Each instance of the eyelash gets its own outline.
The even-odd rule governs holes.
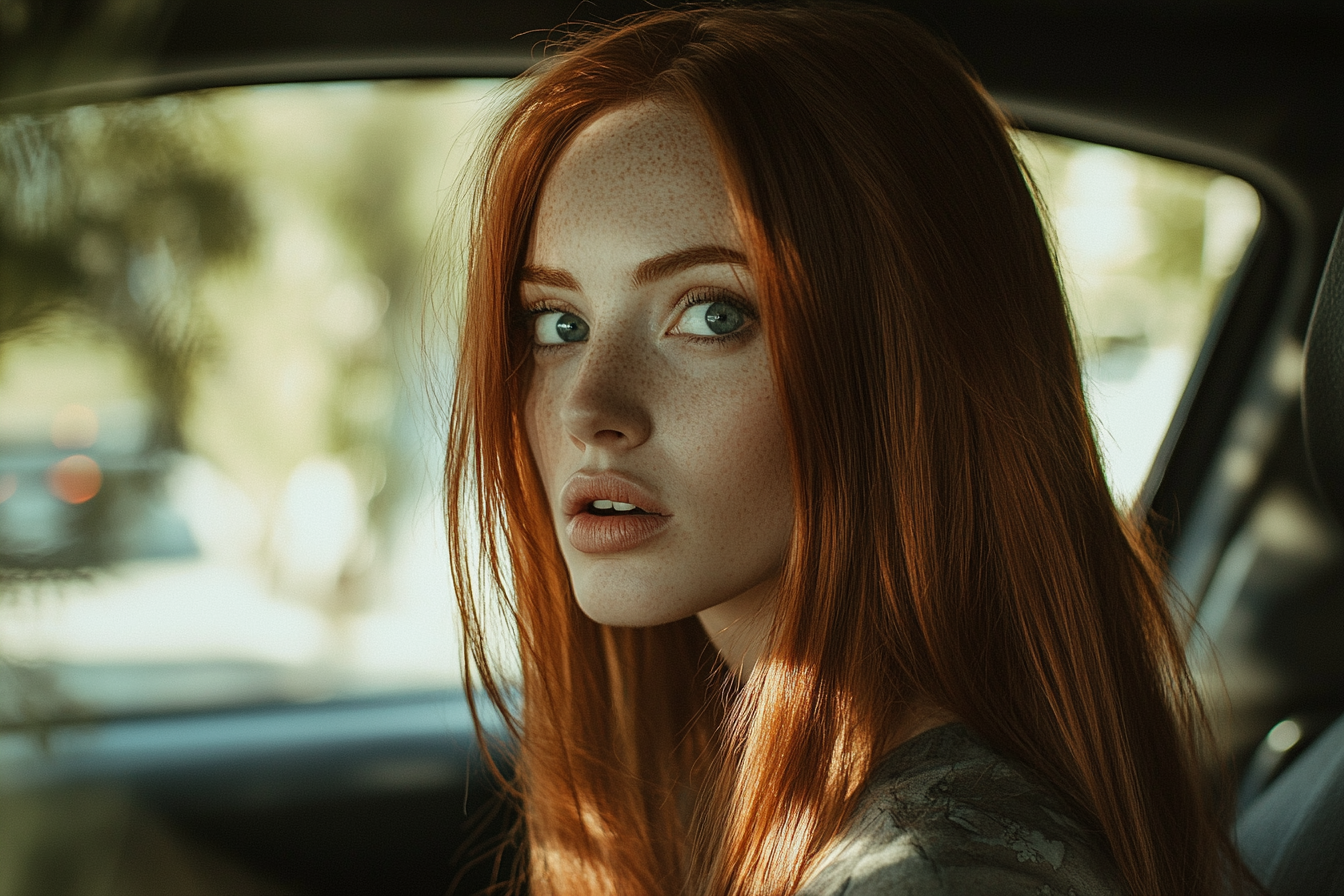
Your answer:
[[[544,344],[536,342],[534,335],[536,318],[541,315],[554,312],[565,313],[573,313],[572,309],[555,303],[543,300],[540,304],[530,306],[519,310],[515,316],[516,325],[524,329],[533,352],[546,352],[567,348],[567,344]]]
[[[732,306],[742,313],[747,320],[747,324],[740,329],[728,334],[713,336],[704,336],[689,334],[682,334],[688,339],[697,344],[722,345],[728,342],[736,341],[750,335],[758,318],[755,309],[741,297],[725,289],[714,287],[702,287],[690,291],[679,300],[675,309],[678,320],[683,312],[694,306],[719,303]]]
[[[710,337],[691,334],[681,335],[696,344],[720,345],[749,336],[758,317],[756,310],[738,295],[727,290],[715,287],[701,287],[687,292],[677,303],[674,309],[677,318],[688,309],[697,305],[721,303],[733,306],[747,318],[749,324],[732,333]],[[516,325],[527,328],[530,334],[537,316],[548,313],[573,313],[572,309],[544,300],[540,303],[520,310],[516,317]],[[533,342],[533,350],[544,351],[566,348],[565,344],[542,344]]]
[[[520,326],[531,325],[532,321],[539,315],[552,312],[567,313],[573,313],[572,309],[564,307],[558,304],[544,301],[539,304],[526,307],[518,311],[515,317],[515,323]]]

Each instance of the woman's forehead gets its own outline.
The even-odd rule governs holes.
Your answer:
[[[587,123],[568,144],[550,173],[543,188],[542,204],[559,193],[575,198],[613,197],[633,189],[652,187],[663,192],[661,198],[671,199],[681,193],[727,196],[717,158],[707,132],[693,113],[681,107],[647,100],[607,112]]]
[[[707,131],[689,110],[661,103],[644,102],[605,113],[583,128],[564,151],[544,184],[532,233],[529,264],[560,265],[575,252],[598,243],[634,253],[660,254],[672,250],[710,243],[741,249],[742,245],[718,159]]]

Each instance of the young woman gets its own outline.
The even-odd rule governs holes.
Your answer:
[[[1000,113],[950,50],[898,15],[868,8],[705,8],[651,13],[580,38],[535,70],[488,152],[475,223],[447,466],[447,513],[468,647],[468,678],[509,709],[482,631],[499,605],[518,629],[522,704],[513,723],[527,885],[533,894],[1223,893],[1239,867],[1196,782],[1199,713],[1149,537],[1115,509],[1097,459],[1066,310],[1047,239]]]

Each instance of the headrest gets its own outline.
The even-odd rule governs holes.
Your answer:
[[[1339,519],[1344,521],[1344,216],[1335,234],[1315,303],[1306,338],[1302,398],[1302,410],[1307,453],[1320,492]]]
[[[1236,827],[1236,842],[1248,867],[1276,896],[1341,896],[1344,892],[1344,860],[1339,847],[1344,835],[1344,716],[1334,723],[1284,771],[1243,814]]]

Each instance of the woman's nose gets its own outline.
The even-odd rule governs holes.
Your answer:
[[[597,338],[588,343],[562,403],[560,414],[562,426],[580,448],[589,446],[621,450],[627,450],[645,442],[651,431],[649,399],[650,383],[649,365],[637,346],[629,345],[626,340]]]

